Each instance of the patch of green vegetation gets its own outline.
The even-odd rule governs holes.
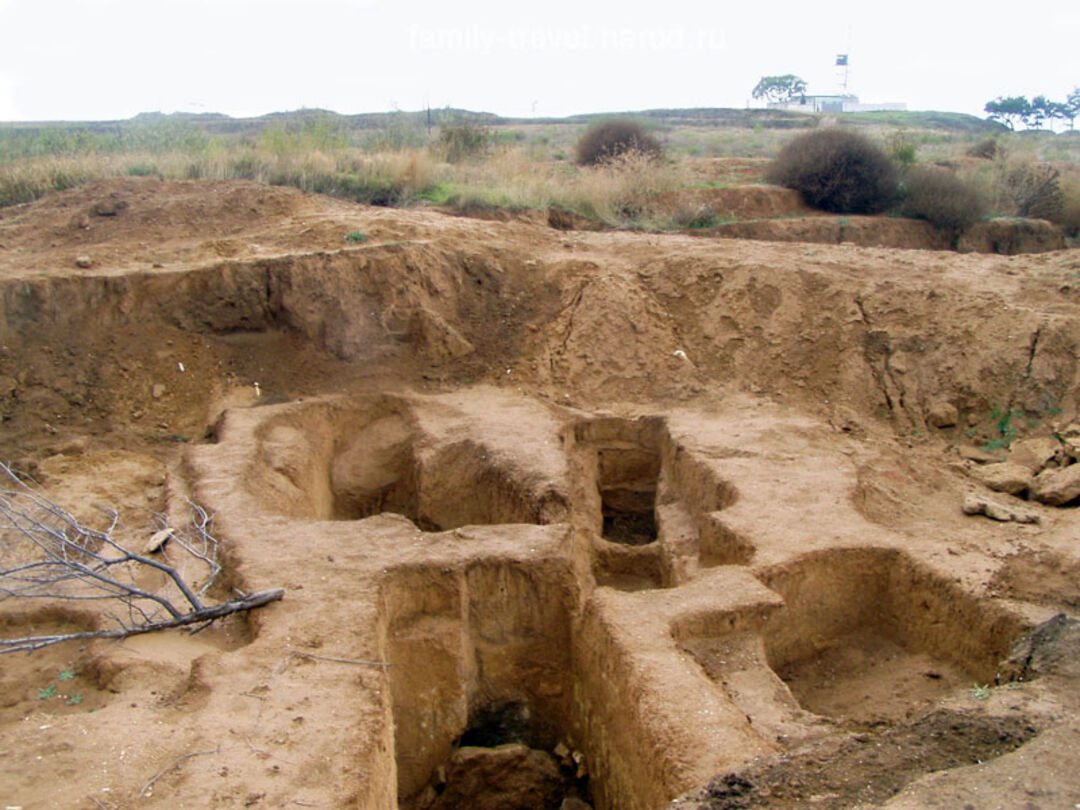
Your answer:
[[[962,113],[931,111],[873,111],[875,112],[843,113],[838,115],[841,121],[847,124],[881,126],[888,125],[905,128],[924,129],[937,129],[979,134],[984,133],[1003,133],[1007,131],[1004,126],[972,115]]]
[[[126,175],[134,177],[142,177],[157,175],[157,168],[154,164],[146,163],[137,163],[126,166]]]
[[[995,420],[995,429],[999,435],[979,447],[985,452],[1002,449],[1007,449],[1018,436],[1019,432],[1013,421],[1023,418],[1024,411],[1004,409],[996,405],[990,412],[991,418]]]
[[[361,244],[367,242],[369,237],[360,230],[354,230],[347,233],[344,238],[350,244]]]
[[[47,700],[53,698],[57,692],[57,688],[56,684],[50,684],[49,686],[40,688],[37,693],[36,700]]]
[[[454,204],[460,196],[460,192],[452,185],[447,183],[436,183],[421,192],[418,197],[435,205],[444,206]]]

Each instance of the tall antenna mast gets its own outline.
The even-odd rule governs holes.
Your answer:
[[[847,53],[837,54],[835,66],[843,68],[842,77],[842,90],[846,96],[848,89],[849,63],[852,41],[852,26],[849,24],[848,31]]]

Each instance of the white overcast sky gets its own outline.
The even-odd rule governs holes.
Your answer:
[[[546,0],[519,4],[509,0],[447,0],[443,2],[371,0],[0,0],[0,120],[98,120],[127,118],[144,111],[220,112],[240,117],[313,106],[349,113],[450,106],[514,116],[548,116],[667,107],[743,107],[760,76],[792,72],[805,78],[814,92],[838,91],[835,55],[850,52],[849,90],[865,101],[904,101],[912,108],[980,113],[984,102],[998,95],[1043,95],[1060,100],[1080,82],[1080,1],[1064,0],[1037,3],[904,0],[900,2],[801,2],[740,0],[736,2]]]

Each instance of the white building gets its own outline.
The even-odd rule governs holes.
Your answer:
[[[769,102],[768,108],[810,113],[824,113],[890,111],[907,111],[907,103],[860,103],[858,97],[852,94],[802,94],[789,101],[777,102]]]

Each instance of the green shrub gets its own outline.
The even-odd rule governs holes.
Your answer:
[[[766,178],[769,182],[797,190],[812,207],[836,213],[874,214],[884,210],[895,200],[898,188],[896,168],[887,155],[863,136],[844,129],[828,128],[813,131],[797,136],[784,147],[768,169]]]
[[[919,144],[916,138],[905,130],[899,130],[890,137],[888,143],[890,155],[897,164],[904,167],[912,165],[916,162]]]
[[[126,171],[126,175],[134,177],[141,177],[152,176],[157,173],[157,167],[153,164],[138,163],[127,166]]]
[[[1018,216],[1060,221],[1064,207],[1064,200],[1060,184],[1060,172],[1054,167],[1044,164],[1021,164],[1013,167],[1006,173],[1006,187],[1009,195],[1015,204]]]
[[[714,209],[709,204],[697,207],[680,207],[673,216],[673,221],[681,228],[693,230],[697,230],[710,228],[717,224],[719,219]]]
[[[448,163],[455,163],[485,154],[491,147],[494,142],[495,138],[492,132],[489,128],[467,122],[440,127],[438,147]]]
[[[904,216],[926,220],[939,229],[951,231],[956,237],[977,221],[984,214],[984,205],[976,189],[948,170],[934,167],[913,167],[906,173],[903,184],[903,199],[899,210]]]
[[[658,141],[646,132],[643,126],[635,121],[624,119],[611,119],[592,124],[579,139],[576,146],[576,162],[581,165],[595,165],[605,163],[627,153],[636,152],[653,159],[661,157],[662,149]]]
[[[234,179],[256,180],[259,175],[259,163],[254,155],[244,155],[233,160],[229,168],[229,173]]]
[[[992,159],[997,155],[999,148],[997,138],[990,136],[979,141],[968,148],[967,153],[968,156],[986,159]]]

